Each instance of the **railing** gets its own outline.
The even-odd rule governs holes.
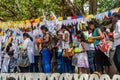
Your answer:
[[[120,80],[120,75],[115,74],[112,79],[110,79],[110,77],[106,74],[102,74],[104,75],[99,76],[96,74],[81,74],[83,75],[76,74],[72,74],[66,73],[62,74],[56,73],[51,74],[37,73],[1,73],[0,76],[0,80],[116,80]]]

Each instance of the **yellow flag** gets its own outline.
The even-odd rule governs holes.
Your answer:
[[[9,26],[7,22],[5,24],[5,28],[9,28]]]
[[[31,21],[29,20],[24,21],[27,23]]]
[[[34,22],[39,23],[40,22],[40,18],[34,20],[36,21]]]
[[[80,23],[80,27],[81,31],[83,27],[82,24],[83,23]]]
[[[3,34],[3,31],[0,31],[0,36],[4,35]]]
[[[23,26],[26,30],[26,23],[23,23]]]
[[[11,26],[15,27],[14,26],[14,22],[11,22]]]
[[[120,9],[120,8],[117,8],[115,9],[117,13]]]
[[[58,20],[63,20],[63,17],[58,17]]]
[[[95,17],[91,14],[87,16],[89,20],[90,19],[94,18]]]
[[[76,27],[74,25],[74,34],[76,34]]]
[[[11,35],[10,38],[9,36],[7,41],[9,44],[12,39]]]

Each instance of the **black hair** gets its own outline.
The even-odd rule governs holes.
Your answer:
[[[12,43],[9,43],[6,48],[6,49],[7,54],[10,50],[10,47],[12,47]]]
[[[77,38],[80,38],[83,42],[84,40],[84,33],[81,31],[79,31],[77,35]]]
[[[66,26],[64,25],[62,25],[61,29],[66,29],[67,30]]]
[[[110,28],[110,32],[113,32],[115,28],[115,23],[112,23],[111,27]]]
[[[106,32],[106,27],[101,27],[101,31],[103,32]]]
[[[119,20],[120,18],[120,13],[113,13],[113,15],[111,16],[118,17]]]
[[[68,31],[70,35],[69,37],[70,39],[70,43],[72,43],[73,42],[72,37],[72,32],[69,31],[69,28],[72,26],[68,26],[62,25],[61,29],[64,29]]]
[[[25,36],[31,40],[32,42],[33,40],[33,38],[27,33],[23,33],[23,36]]]
[[[45,30],[47,33],[48,29],[45,25],[42,25],[40,29],[43,30]]]
[[[93,24],[95,27],[95,28],[100,27],[99,23],[97,21],[93,19],[93,21],[92,19],[89,23],[88,21],[89,25]]]

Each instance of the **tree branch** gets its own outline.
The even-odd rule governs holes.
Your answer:
[[[9,8],[5,5],[0,4],[0,8],[1,7],[4,9],[9,11],[12,15],[16,16],[16,13]]]

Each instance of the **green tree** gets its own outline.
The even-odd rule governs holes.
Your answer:
[[[80,15],[85,14],[84,5],[87,4],[89,8],[90,6],[89,13],[90,13],[94,14],[106,11],[111,9],[117,5],[117,6],[120,4],[116,3],[119,1],[117,0],[74,0],[72,3],[71,0],[0,0],[0,20],[4,21],[8,21],[10,20],[14,21],[19,20],[17,21],[22,20],[24,20],[37,18],[43,15],[43,11],[45,14],[45,15],[49,15],[49,12],[52,11],[58,16],[62,16],[65,17],[75,15]]]

